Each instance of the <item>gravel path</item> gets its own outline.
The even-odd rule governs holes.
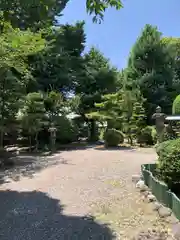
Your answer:
[[[52,157],[47,157],[49,162],[53,161],[57,164],[50,165],[30,177],[23,177],[15,181],[9,183],[5,183],[0,186],[0,240],[7,240],[84,240],[88,239],[99,240],[103,240],[120,239],[129,239],[141,230],[157,225],[163,228],[163,224],[152,210],[150,205],[144,202],[136,190],[131,181],[131,175],[139,172],[141,163],[148,163],[154,161],[156,156],[152,149],[132,150],[134,149],[108,150],[104,150],[100,148],[90,148],[82,150],[65,151]]]

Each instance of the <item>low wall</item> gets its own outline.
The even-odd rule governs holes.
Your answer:
[[[172,209],[172,211],[176,217],[180,220],[180,199],[174,193],[169,190],[167,185],[163,182],[162,182],[155,178],[153,174],[154,174],[156,166],[156,164],[145,164],[141,166],[141,170],[145,184],[150,188],[152,193],[157,199],[160,202],[167,207]]]

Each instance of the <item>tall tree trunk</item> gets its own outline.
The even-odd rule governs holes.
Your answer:
[[[29,137],[29,143],[30,151],[31,153],[32,145],[32,138],[31,133]]]
[[[38,133],[37,131],[35,136],[36,148],[36,152],[38,149]]]
[[[0,148],[3,148],[4,136],[4,132],[2,128],[1,127],[0,134]]]
[[[89,125],[90,130],[90,134],[89,141],[92,142],[96,142],[98,140],[98,136],[96,130],[96,124],[95,120],[92,120],[91,118],[90,123],[90,127]]]
[[[1,93],[0,91],[1,97],[1,110],[0,108],[1,116],[1,121],[0,119],[1,123],[0,138],[0,145],[1,149],[3,147],[4,137],[4,119],[5,115],[4,117],[5,113],[5,88],[6,82],[5,75],[6,71],[4,69],[0,69],[2,70],[0,71],[2,80],[1,87]]]

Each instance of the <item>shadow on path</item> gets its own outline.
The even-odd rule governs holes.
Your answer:
[[[101,147],[96,147],[95,150],[99,150],[104,151],[102,150],[107,151],[121,151],[119,150],[126,151],[135,151],[136,149],[132,147],[128,146],[123,146],[111,147],[99,146]]]
[[[6,167],[0,169],[0,184],[1,184],[9,181],[6,179],[10,179],[14,181],[19,181],[21,177],[26,177],[33,178],[34,174],[46,168],[59,164],[68,164],[59,154],[58,158],[57,156],[46,157],[48,156],[40,156],[31,154],[21,154],[18,156],[13,158],[13,160],[15,163],[15,165],[14,166]]]
[[[33,178],[35,173],[39,172],[46,168],[60,164],[72,165],[72,163],[68,161],[61,156],[61,152],[66,151],[73,151],[90,149],[95,147],[97,145],[75,146],[71,146],[70,144],[69,148],[65,147],[61,149],[59,149],[53,153],[49,153],[45,155],[36,153],[21,153],[17,156],[12,158],[15,164],[11,166],[5,167],[0,168],[0,184],[7,183],[12,180],[15,181],[19,181],[22,177],[26,177]]]
[[[66,147],[62,150],[57,150],[54,154],[46,155],[40,155],[33,153],[22,153],[16,157],[14,157],[15,164],[16,165],[5,168],[1,168],[0,171],[0,184],[7,183],[12,180],[15,181],[19,181],[22,177],[26,177],[33,178],[35,173],[39,172],[44,169],[53,166],[60,164],[65,164],[70,165],[74,164],[65,159],[61,156],[61,152],[66,151],[76,151],[83,150],[92,149],[100,151],[118,151],[116,150],[123,151],[132,151],[136,150],[131,147],[118,146],[118,147],[105,148],[103,144],[100,141],[100,143],[85,145],[69,145],[69,149],[68,147]]]
[[[34,192],[0,191],[0,239],[3,240],[64,240],[109,240],[116,239],[115,236],[107,225],[102,225],[96,222],[93,217],[83,216],[85,217],[63,215],[63,206],[61,206],[59,200],[50,198],[49,196],[42,192],[32,191]]]

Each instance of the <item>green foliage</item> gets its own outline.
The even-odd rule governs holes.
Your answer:
[[[92,112],[99,108],[98,103],[101,103],[102,95],[111,93],[115,92],[117,84],[118,75],[116,69],[111,67],[108,59],[104,57],[102,53],[98,50],[92,47],[89,52],[84,56],[83,60],[84,62],[83,67],[83,71],[79,74],[79,79],[76,86],[75,91],[79,96],[78,107],[76,112],[82,116],[89,124],[90,134],[89,139],[97,139],[98,135],[98,131],[94,130],[94,125],[93,121],[96,120],[96,116],[94,116]]]
[[[152,127],[152,134],[151,132],[152,136],[153,142],[155,145],[157,142],[157,132],[155,128],[156,127]]]
[[[124,136],[122,132],[115,129],[107,129],[107,130],[104,135],[104,138],[106,147],[115,147],[124,142]]]
[[[13,68],[17,70],[15,71],[22,72],[26,72],[27,64],[26,66],[25,61],[29,55],[34,54],[40,51],[44,48],[45,44],[45,40],[41,38],[41,34],[36,33],[32,33],[32,32],[28,30],[26,31],[22,31],[18,29],[13,29],[11,25],[7,23],[1,23],[1,27],[2,27],[1,31],[0,44],[0,68]]]
[[[93,95],[94,95],[101,94],[99,95],[115,92],[116,88],[117,81],[118,75],[117,69],[111,67],[109,60],[106,58],[104,56],[99,50],[93,47],[90,50],[84,57],[83,60],[83,66],[82,64],[83,69],[80,73],[75,91],[79,94],[90,95],[93,99]]]
[[[158,163],[157,171],[160,178],[167,183],[169,187],[173,190],[174,187],[180,184],[180,139],[175,139],[177,140],[170,140],[163,143],[159,146],[157,151],[159,156]]]
[[[163,43],[167,46],[173,57],[174,61],[173,65],[171,66],[174,71],[173,83],[172,96],[173,100],[179,93],[180,85],[180,38],[170,37],[163,37],[162,40]]]
[[[5,21],[12,22],[10,23],[14,26],[12,27],[24,29],[31,28],[34,32],[42,28],[48,27],[58,23],[57,21],[57,17],[60,17],[69,0],[48,0],[44,1],[36,0],[3,0],[0,2],[1,16]],[[86,9],[89,15],[93,15],[93,22],[98,22],[100,23],[103,19],[104,13],[107,8],[111,7],[115,7],[117,10],[122,8],[122,4],[121,0],[104,0],[98,1],[90,0],[86,0]]]
[[[97,109],[97,111],[96,112],[92,112],[86,115],[89,117],[100,121],[107,121],[108,126],[107,127],[109,128],[113,128],[121,130],[123,129],[123,132],[127,135],[128,139],[131,144],[133,143],[133,138],[137,137],[137,135],[145,125],[145,116],[144,109],[141,102],[137,102],[137,98],[129,91],[125,91],[121,90],[116,93],[112,94],[109,94],[102,96],[102,99],[101,103],[96,103],[95,105]],[[142,98],[138,98],[143,102]]]
[[[139,133],[137,136],[137,142],[141,144],[152,145],[156,142],[154,142],[156,138],[154,131],[154,129],[150,126],[146,126],[148,127],[143,128]]]
[[[60,93],[53,91],[50,92],[46,95],[45,96],[44,103],[46,111],[51,121],[53,121],[53,118],[58,115],[63,113],[64,101],[62,95]]]
[[[54,0],[41,1],[39,0],[2,0],[0,3],[1,14],[5,21],[11,22],[14,28],[20,28],[24,30],[25,29],[30,28],[33,30],[37,30],[48,26],[52,26],[56,21],[55,17],[60,16],[62,11],[66,5],[66,4],[69,0],[60,0],[62,1]]]
[[[123,114],[122,116],[123,110],[123,98],[124,96],[122,91],[118,91],[120,92],[109,94],[107,94],[103,95],[101,99],[102,99],[100,103],[95,103],[96,111],[88,114],[86,116],[90,118],[95,119],[101,122],[107,122],[107,128],[115,128],[120,130],[122,129],[123,119]]]
[[[140,96],[139,99],[138,97],[139,101],[137,100],[137,96],[133,96],[133,94],[128,91],[125,91],[124,97],[123,112],[124,110],[123,116],[124,114],[124,122],[123,127],[124,131],[126,134],[131,145],[133,144],[133,139],[137,137],[141,131],[145,126],[145,119],[146,121],[145,112],[143,106],[143,100]]]
[[[18,29],[13,29],[10,24],[1,22],[0,50],[0,114],[0,122],[1,138],[0,143],[2,147],[4,134],[9,129],[11,124],[14,123],[15,116],[20,106],[19,104],[19,100],[24,93],[27,82],[27,78],[30,76],[27,66],[26,61],[29,55],[36,53],[44,48],[45,44],[45,40],[42,39],[40,34],[34,34],[29,31],[21,31]]]
[[[34,78],[33,81],[30,82],[28,90],[31,91],[37,91],[37,89],[45,92],[54,91],[60,92],[59,91],[65,95],[68,91],[74,91],[76,86],[78,85],[79,75],[81,74],[83,67],[83,60],[81,56],[84,49],[85,38],[84,27],[84,22],[77,22],[76,24],[72,25],[67,24],[50,30],[48,28],[44,33],[45,37],[49,46],[39,53],[32,56],[29,60],[31,71]]]
[[[124,141],[123,134],[117,130],[123,131],[131,144],[138,138],[142,142],[148,144],[155,142],[156,136],[154,128],[146,127],[147,123],[151,122],[151,116],[156,105],[160,105],[169,114],[174,97],[179,91],[180,84],[179,39],[171,38],[162,38],[161,33],[154,27],[146,25],[131,51],[127,67],[120,72],[112,66],[109,60],[97,49],[92,47],[89,52],[84,54],[86,39],[84,28],[84,22],[78,22],[73,25],[68,24],[55,26],[55,16],[59,16],[69,0],[55,1],[22,0],[12,1],[7,0],[0,3],[1,10],[0,39],[0,144],[3,145],[3,138],[12,128],[18,132],[19,125],[23,130],[23,135],[25,131],[30,140],[42,141],[43,136],[48,140],[49,132],[49,126],[54,124],[57,128],[57,140],[61,143],[68,143],[76,140],[81,136],[86,136],[91,141],[96,141],[99,137],[97,122],[107,123],[107,130],[105,134],[107,145],[116,145]],[[86,0],[88,13],[93,15],[93,21],[102,21],[105,11],[108,7],[122,8],[121,0],[96,1]],[[76,121],[69,120],[67,114],[74,113],[78,115]],[[170,133],[164,138],[169,140]],[[18,122],[16,118],[17,112],[19,113]]]
[[[180,95],[178,95],[175,99],[173,103],[172,112],[174,114],[179,115],[180,113]]]
[[[99,138],[100,140],[104,140],[104,136],[106,129],[104,128],[100,128],[99,131]]]
[[[122,8],[123,7],[122,2],[121,0],[102,0],[100,1],[86,0],[86,7],[87,11],[90,15],[94,14],[93,19],[94,22],[98,22],[100,23],[103,19],[105,10],[109,7],[114,7],[118,10]]]
[[[146,113],[147,119],[147,123],[151,123],[151,117],[154,112],[157,105],[161,106],[163,110],[166,110],[166,113],[170,113],[172,104],[173,92],[173,82],[174,72],[173,68],[174,64],[174,58],[173,53],[166,44],[161,41],[161,33],[157,29],[157,28],[150,25],[146,25],[142,32],[140,36],[137,40],[131,51],[126,72],[127,86],[130,90],[131,89],[139,88],[142,96],[145,100],[144,105]]]
[[[165,126],[164,132],[163,141],[172,140],[177,138],[177,134],[173,129],[171,126],[172,125],[169,125]]]
[[[155,148],[156,148],[156,152],[158,156],[160,156],[169,143],[170,140],[166,141],[165,141],[161,143],[158,143]]]
[[[26,131],[29,134],[30,138],[30,146],[32,141],[31,137],[34,136],[36,140],[36,144],[38,144],[38,134],[43,127],[43,126],[47,124],[47,118],[45,114],[44,100],[42,94],[38,93],[29,93],[25,98],[25,100],[22,109],[21,108],[18,115],[18,119],[21,123],[22,129]]]
[[[55,118],[55,122],[54,120],[57,130],[57,143],[65,144],[70,143],[71,143],[78,140],[79,129],[75,126],[71,120],[70,120],[65,116],[59,116]]]

